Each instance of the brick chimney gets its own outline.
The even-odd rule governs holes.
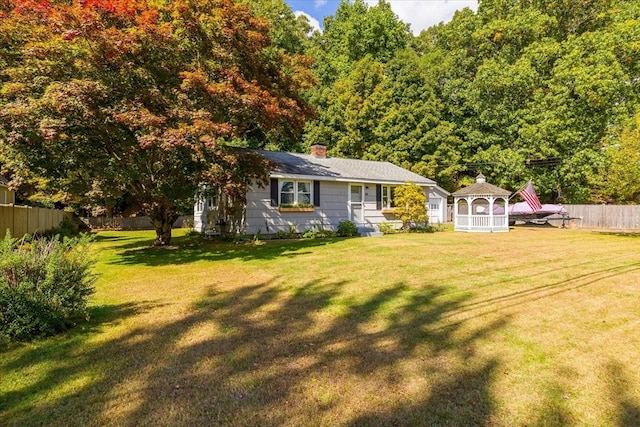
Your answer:
[[[322,144],[315,144],[311,146],[311,155],[317,158],[326,158],[326,146]]]

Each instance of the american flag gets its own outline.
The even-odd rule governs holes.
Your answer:
[[[535,212],[543,208],[532,185],[531,181],[530,180],[526,186],[518,193],[523,197],[526,202],[531,208],[533,212]]]

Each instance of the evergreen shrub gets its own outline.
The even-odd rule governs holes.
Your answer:
[[[89,235],[62,239],[58,236],[48,239],[43,237],[15,239],[8,233],[0,242],[0,341],[26,341],[33,338],[49,336],[70,329],[79,319],[88,319],[87,300],[94,291],[93,285],[96,278],[90,271],[94,261],[89,255],[88,247],[93,238]]]
[[[354,236],[358,234],[358,230],[356,224],[351,221],[346,220],[338,222],[337,231],[338,236],[345,237],[349,237]]]

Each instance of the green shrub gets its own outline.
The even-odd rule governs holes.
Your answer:
[[[309,230],[305,232],[304,232],[301,237],[305,239],[313,239],[317,237],[317,231],[315,230]]]
[[[350,221],[346,220],[344,221],[340,221],[337,228],[337,232],[338,236],[345,237],[349,237],[354,236],[358,234],[358,230],[356,224]]]
[[[433,233],[436,231],[435,228],[429,225],[425,225],[423,226],[415,226],[408,229],[409,232],[414,233]]]
[[[336,233],[331,230],[325,229],[313,229],[307,231],[303,233],[301,237],[307,239],[324,238],[328,238],[335,237]]]
[[[289,226],[289,231],[283,231],[281,230],[271,235],[272,240],[273,239],[297,239],[301,236],[297,233],[296,229],[296,225],[294,223],[290,223]]]
[[[330,229],[326,229],[322,221],[314,221],[313,225],[311,229],[303,233],[301,237],[310,239],[319,238],[329,238],[334,237],[338,234]]]
[[[319,238],[329,238],[336,237],[337,233],[331,230],[327,229],[322,229],[324,230],[318,230],[316,236]]]
[[[94,292],[93,285],[96,277],[89,271],[94,262],[88,255],[88,246],[93,237],[87,235],[62,240],[57,236],[51,239],[40,238],[16,240],[8,232],[6,237],[0,241],[0,340],[11,340],[24,341],[32,338],[52,335],[69,329],[79,319],[87,317],[87,299]]]
[[[378,225],[380,231],[384,234],[393,234],[397,232],[393,225],[386,222],[383,222]]]
[[[291,235],[287,232],[280,230],[273,234],[272,237],[274,239],[290,239],[291,237]]]
[[[77,236],[79,233],[79,226],[72,219],[67,216],[64,216],[63,220],[59,226],[51,230],[46,231],[38,234],[40,236],[48,239],[52,239],[56,236],[69,237]]]
[[[428,220],[426,204],[426,195],[423,189],[413,182],[405,182],[402,186],[396,187],[394,193],[394,200],[395,206],[393,211],[395,216],[402,221],[403,225],[402,227],[403,231],[408,231],[412,228],[426,226]]]

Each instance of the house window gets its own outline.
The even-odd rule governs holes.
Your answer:
[[[313,200],[312,195],[312,190],[313,186],[311,181],[280,181],[280,205],[311,205]]]
[[[429,206],[429,210],[434,211],[436,211],[440,209],[440,205],[436,203],[429,203],[428,208]]]
[[[198,195],[196,201],[196,205],[195,209],[199,212],[208,211],[218,209],[219,205],[220,189],[212,189],[208,186],[205,187],[203,187],[203,194]]]
[[[382,186],[382,208],[383,210],[387,209],[391,209],[395,207],[394,198],[395,187],[393,186]]]
[[[209,196],[206,201],[207,205],[207,210],[217,209],[218,207],[218,195],[216,194]]]

